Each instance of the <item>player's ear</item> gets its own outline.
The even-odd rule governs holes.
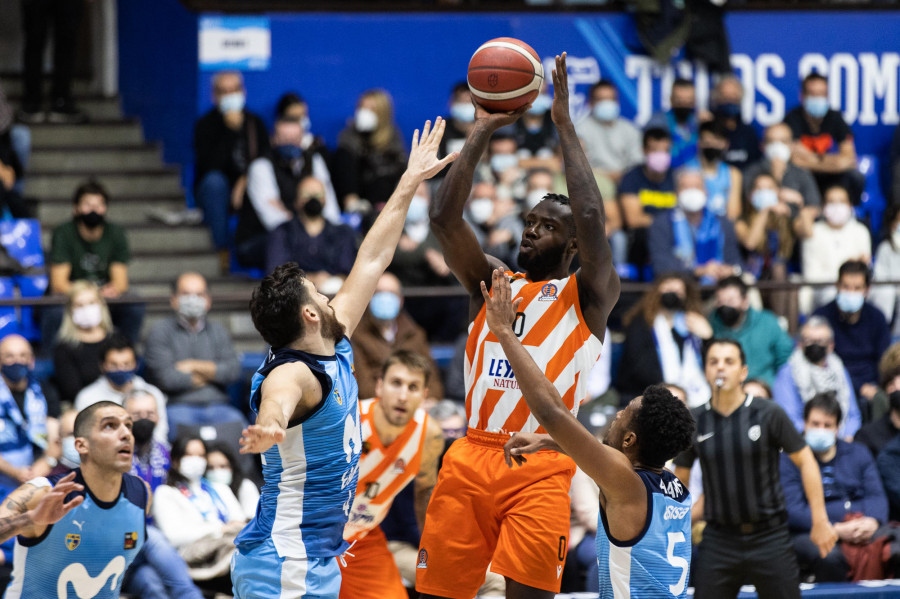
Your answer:
[[[627,448],[631,447],[636,444],[637,438],[637,434],[633,431],[629,431],[624,434],[622,444],[622,448],[623,450]]]
[[[379,399],[382,395],[383,383],[383,377],[379,377],[376,382],[375,393],[375,397],[379,397]]]

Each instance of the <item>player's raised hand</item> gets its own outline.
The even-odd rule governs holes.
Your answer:
[[[457,158],[460,153],[454,152],[442,159],[437,158],[438,149],[445,130],[445,121],[439,116],[435,121],[433,130],[431,126],[431,121],[426,121],[421,133],[416,129],[414,133],[408,164],[407,171],[419,181],[430,178],[442,170]]]
[[[250,425],[242,431],[242,435],[239,441],[240,448],[239,452],[242,454],[251,453],[262,453],[266,451],[274,445],[283,441],[285,437],[285,433],[284,429],[276,425],[263,426],[257,425]]]
[[[522,297],[511,302],[511,285],[503,270],[498,268],[492,272],[492,288],[489,292],[485,283],[481,280],[481,291],[485,301],[486,311],[486,321],[491,331],[496,337],[506,330],[510,330],[515,320],[518,307],[522,301]]]
[[[80,495],[66,502],[65,499],[70,493],[83,490],[83,485],[74,482],[75,473],[74,471],[59,480],[55,486],[40,499],[38,503],[29,513],[29,517],[35,525],[44,526],[54,524],[64,517],[68,512],[81,504],[84,500],[84,496]]]
[[[491,131],[495,131],[505,126],[511,125],[520,119],[531,107],[530,103],[512,112],[490,112],[476,102],[473,96],[472,101],[475,108],[475,123],[486,127]]]
[[[567,54],[563,51],[562,55],[557,55],[555,58],[556,65],[552,72],[552,78],[554,91],[554,95],[551,110],[551,115],[553,122],[557,125],[571,121],[569,105],[569,91],[567,73],[566,58]]]

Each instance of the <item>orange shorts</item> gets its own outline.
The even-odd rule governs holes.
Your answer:
[[[392,554],[388,548],[386,538],[380,527],[376,527],[364,537],[356,542],[348,551],[353,556],[345,555],[346,566],[341,566],[341,576],[340,599],[408,599],[408,594],[404,586]]]
[[[466,437],[454,443],[446,454],[427,512],[416,569],[416,589],[422,593],[457,599],[471,599],[483,583],[489,563],[492,571],[525,585],[559,593],[561,575],[565,561],[570,521],[570,501],[568,493],[575,466],[570,457],[551,451],[543,451],[527,456],[527,464],[510,468],[505,464],[502,446],[510,437],[469,429]]]

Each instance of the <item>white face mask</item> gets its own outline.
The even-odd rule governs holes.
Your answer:
[[[194,320],[199,319],[206,315],[207,311],[207,304],[205,296],[190,294],[183,294],[178,297],[178,313],[183,317],[189,320]]]
[[[678,202],[682,209],[687,212],[699,212],[706,206],[707,200],[706,193],[702,190],[694,188],[686,189],[678,193]]]
[[[231,469],[225,468],[214,468],[216,469],[211,469],[206,472],[206,479],[212,483],[220,483],[226,486],[230,486],[233,479],[233,473]]]
[[[67,436],[62,439],[62,451],[61,462],[73,469],[80,466],[80,455],[75,446],[75,440],[74,436]]]
[[[375,130],[379,123],[377,114],[373,111],[367,108],[359,108],[355,114],[355,127],[360,132],[371,132]]]
[[[72,320],[77,327],[84,329],[89,329],[100,325],[102,320],[102,311],[99,303],[92,303],[72,309]]]
[[[780,142],[773,142],[766,145],[764,149],[766,158],[773,162],[777,161],[786,162],[790,159],[791,153],[791,149],[789,145],[779,141]]]
[[[851,208],[849,205],[842,203],[831,203],[824,206],[823,210],[823,214],[828,223],[836,227],[840,227],[847,223],[851,217]]]
[[[180,461],[179,468],[179,473],[190,482],[197,482],[205,473],[207,466],[207,462],[206,458],[199,456],[183,456]]]
[[[469,211],[473,221],[478,224],[483,224],[488,221],[493,213],[493,200],[489,198],[474,198],[469,204]]]

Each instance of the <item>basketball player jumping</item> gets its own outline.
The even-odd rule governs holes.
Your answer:
[[[509,114],[487,112],[476,104],[476,120],[457,161],[451,168],[431,208],[431,225],[451,269],[470,294],[470,324],[465,367],[468,434],[448,449],[427,513],[417,565],[416,590],[429,597],[472,598],[482,583],[487,566],[507,578],[507,599],[550,598],[558,591],[567,548],[569,524],[569,487],[575,466],[571,458],[554,451],[541,451],[522,468],[508,469],[502,447],[516,431],[545,433],[522,399],[521,387],[497,338],[488,329],[480,284],[491,285],[493,269],[506,266],[485,254],[461,216],[472,186],[474,170],[494,131],[516,121],[528,107]],[[605,216],[602,199],[570,117],[565,54],[556,57],[551,115],[559,134],[570,198],[550,193],[527,214],[517,262],[524,272],[511,275],[513,296],[523,299],[513,329],[538,366],[554,384],[567,408],[574,412],[587,394],[587,378],[601,351],[608,315],[618,298],[620,285],[604,233]],[[577,252],[581,267],[571,276],[570,265]]]

